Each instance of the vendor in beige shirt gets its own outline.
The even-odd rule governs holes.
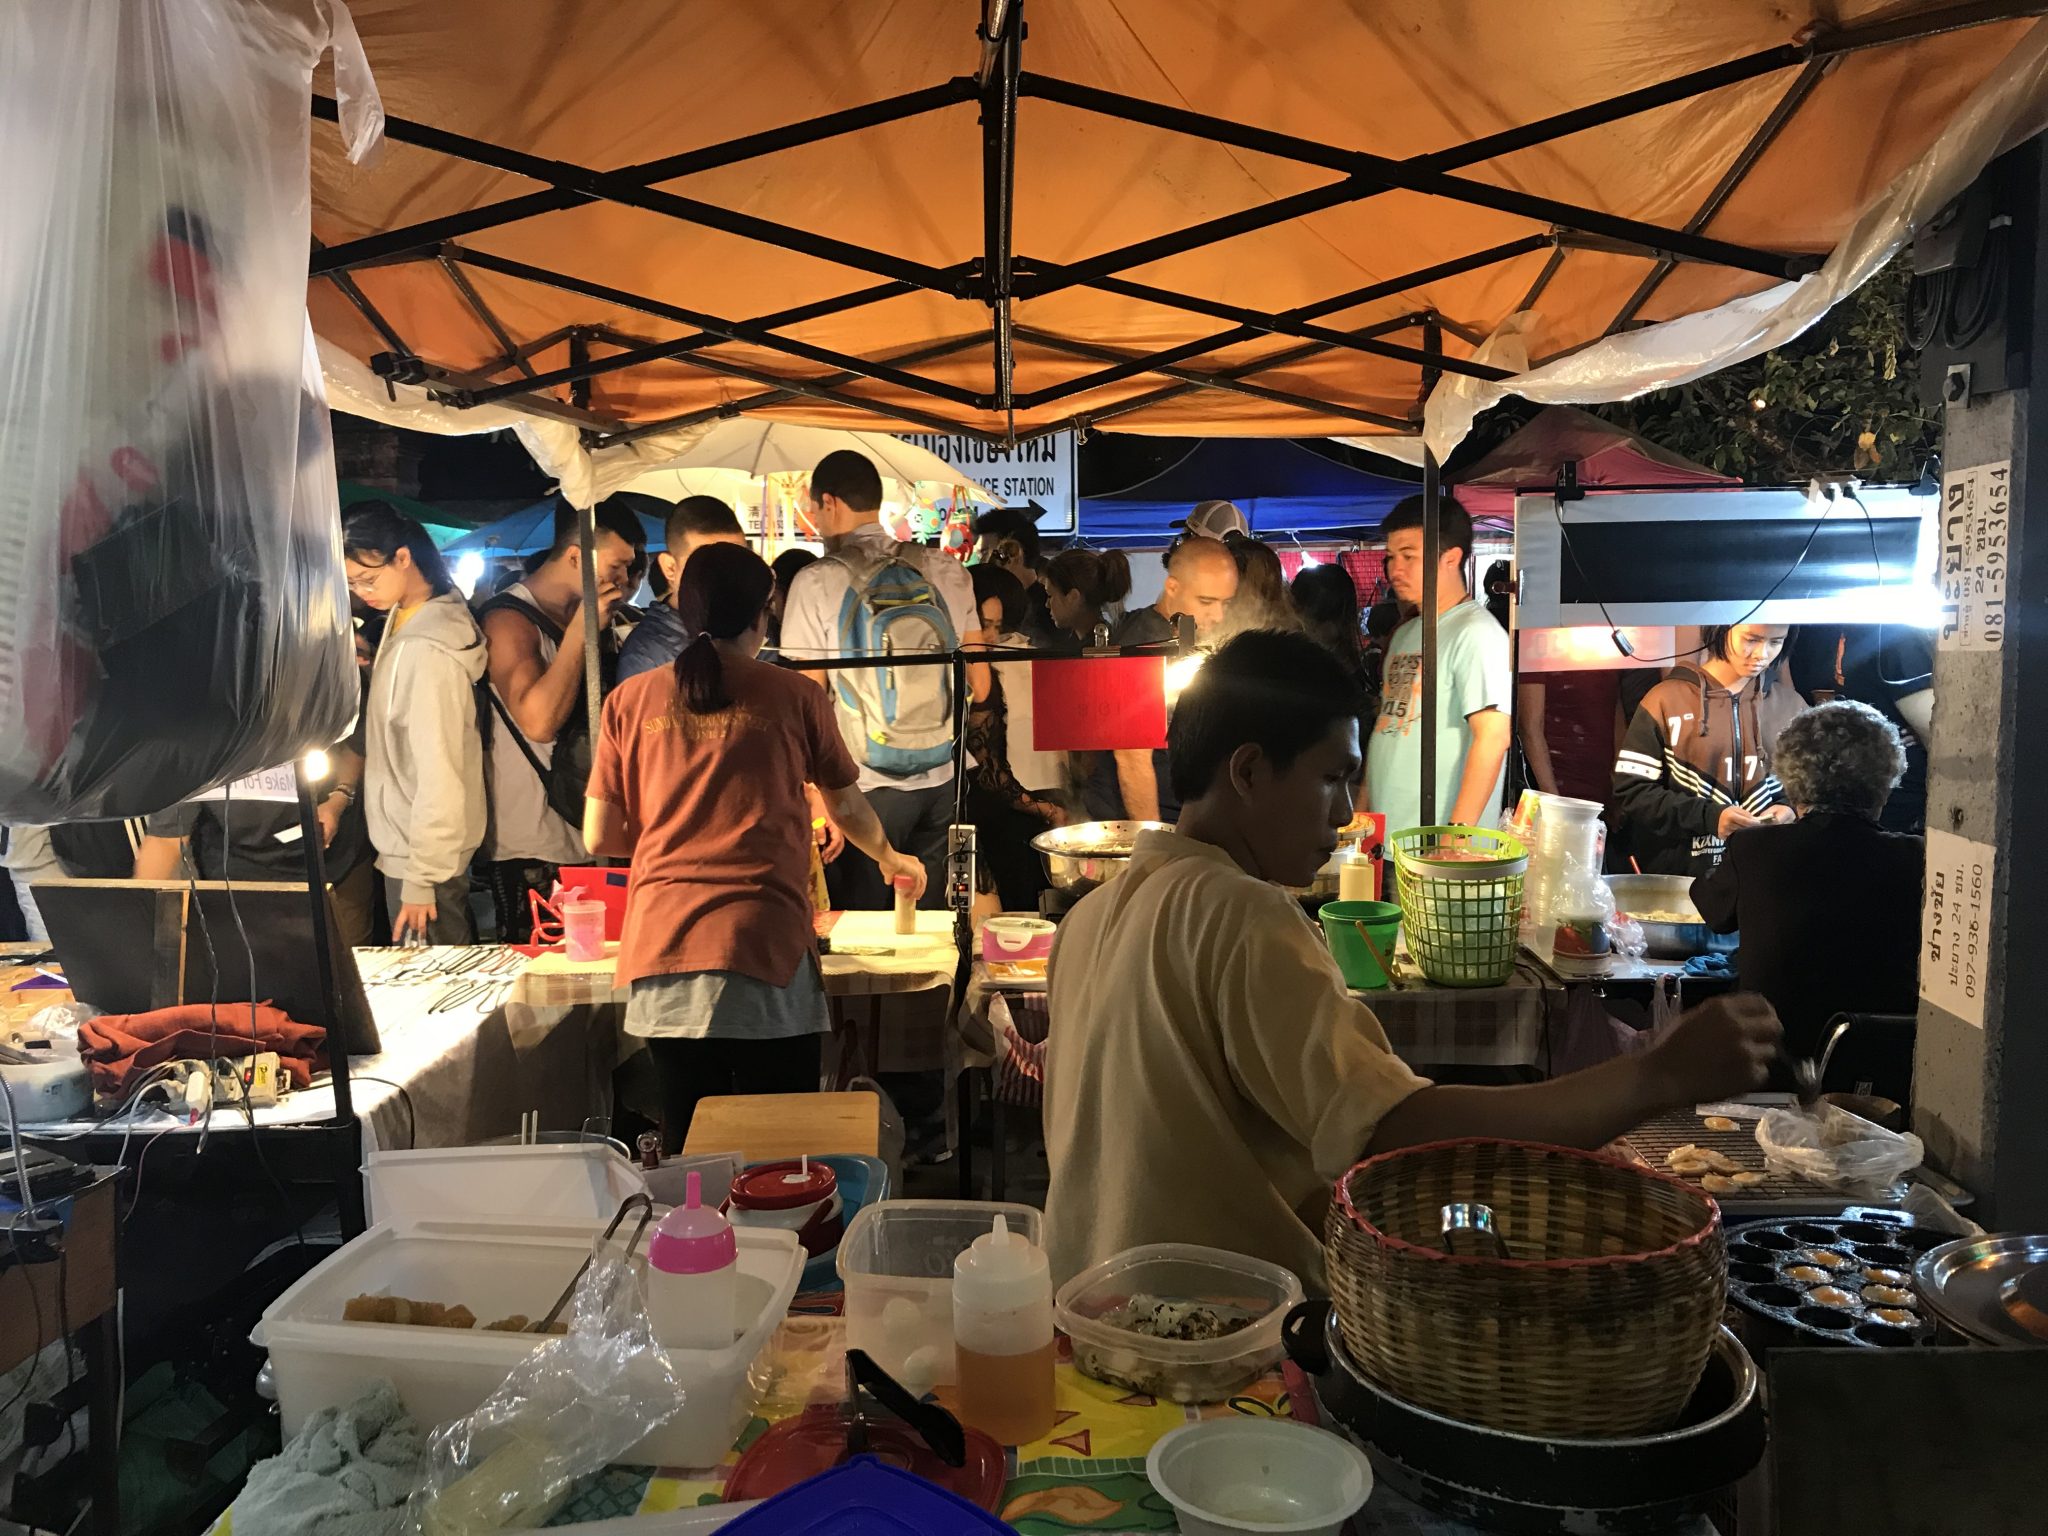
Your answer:
[[[1051,964],[1045,1122],[1051,1170],[1045,1229],[1056,1283],[1117,1251],[1148,1242],[1194,1243],[1270,1258],[1292,1269],[1313,1289],[1323,1285],[1320,1227],[1332,1183],[1365,1154],[1450,1137],[1484,1134],[1595,1148],[1665,1109],[1747,1091],[1763,1081],[1780,1035],[1775,1014],[1757,997],[1720,998],[1688,1013],[1651,1049],[1546,1083],[1500,1087],[1431,1085],[1396,1058],[1370,1008],[1352,997],[1321,938],[1283,887],[1309,885],[1349,820],[1361,761],[1356,720],[1364,705],[1338,661],[1304,635],[1254,630],[1224,645],[1181,694],[1169,731],[1170,772],[1184,806],[1175,832],[1142,833],[1126,874],[1080,902],[1061,925]]]

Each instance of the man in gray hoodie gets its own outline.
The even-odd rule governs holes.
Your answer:
[[[487,669],[484,638],[428,536],[417,522],[383,503],[369,502],[352,507],[343,531],[350,590],[360,601],[389,615],[373,670],[366,709],[366,759],[362,801],[393,916],[393,942],[473,943],[475,930],[469,902],[469,865],[485,834],[488,813],[475,688]]]

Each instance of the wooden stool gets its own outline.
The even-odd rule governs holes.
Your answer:
[[[878,1156],[880,1099],[869,1092],[834,1092],[706,1097],[697,1104],[684,1149],[685,1154],[736,1153],[747,1163],[789,1159],[807,1155],[844,1154]]]

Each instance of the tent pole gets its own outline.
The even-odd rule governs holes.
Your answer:
[[[981,34],[984,51],[981,92],[982,182],[984,225],[984,280],[993,322],[993,392],[988,408],[1006,417],[1006,432],[1014,429],[1014,366],[1012,328],[1013,202],[1014,194],[1018,87],[1023,31],[1022,0],[984,0]]]
[[[1420,809],[1423,826],[1437,825],[1440,811],[1447,815],[1451,808],[1437,805],[1437,730],[1439,710],[1438,665],[1439,617],[1439,566],[1442,547],[1440,466],[1433,452],[1425,445],[1423,461],[1423,579],[1421,601]],[[1433,318],[1424,322],[1424,351],[1434,353],[1440,348],[1440,338]],[[1439,375],[1426,368],[1423,378],[1422,401],[1425,407]]]

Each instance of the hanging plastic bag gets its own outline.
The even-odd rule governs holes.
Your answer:
[[[430,1440],[427,1469],[409,1504],[410,1516],[422,1536],[473,1536],[480,1532],[542,1525],[579,1479],[615,1461],[683,1407],[683,1388],[654,1337],[637,1277],[622,1249],[599,1242],[597,1255],[572,1294],[568,1333],[536,1347],[474,1413],[436,1428]]]
[[[342,52],[343,121],[363,150],[382,115],[340,0],[69,0],[14,8],[0,31],[0,162],[8,166],[8,217],[0,222],[0,821],[34,823],[143,814],[339,739],[352,721],[357,695],[328,415],[305,314],[311,71],[331,39]]]
[[[1769,1166],[1869,1201],[1880,1201],[1896,1195],[1900,1179],[1923,1161],[1923,1144],[1915,1134],[1892,1132],[1823,1100],[1810,1111],[1789,1109],[1768,1111],[1760,1119],[1755,1136]]]

